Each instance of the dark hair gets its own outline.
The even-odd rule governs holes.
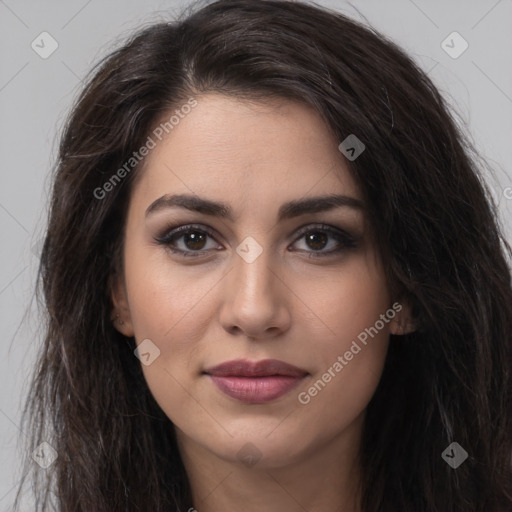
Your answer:
[[[61,140],[47,230],[38,277],[47,310],[47,331],[22,420],[32,434],[30,452],[44,440],[54,447],[59,456],[49,469],[33,473],[38,510],[47,510],[52,488],[61,511],[179,511],[190,507],[190,488],[175,442],[173,425],[152,397],[134,353],[135,339],[122,336],[111,324],[110,277],[119,270],[126,211],[134,181],[143,168],[139,164],[101,200],[95,193],[144,142],[164,114],[205,92],[216,92],[247,100],[290,99],[314,107],[339,142],[354,133],[367,147],[362,155],[347,164],[364,196],[370,221],[390,284],[412,303],[418,330],[405,336],[392,336],[383,375],[367,410],[362,446],[364,512],[502,512],[512,509],[512,288],[507,256],[512,254],[498,223],[498,213],[480,174],[482,163],[431,80],[403,51],[383,35],[341,14],[312,4],[274,0],[219,0],[173,23],[158,23],[144,29],[97,65],[74,107]],[[468,459],[454,471],[440,455],[454,440],[468,452]]]

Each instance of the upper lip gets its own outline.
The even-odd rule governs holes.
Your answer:
[[[268,359],[254,362],[242,359],[238,359],[225,362],[205,370],[205,373],[215,376],[230,376],[253,377],[263,377],[275,375],[298,377],[302,377],[308,374],[306,371],[279,360],[273,359]]]

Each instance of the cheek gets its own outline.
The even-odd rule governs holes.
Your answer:
[[[163,251],[126,244],[125,274],[127,291],[133,328],[138,345],[148,338],[158,348],[158,355],[150,365],[142,365],[142,370],[150,391],[157,402],[175,424],[180,425],[184,416],[202,417],[204,411],[196,401],[191,398],[191,383],[198,371],[197,359],[200,346],[213,319],[215,310],[213,298],[222,273],[206,269],[201,270],[198,266],[185,267],[172,263]]]
[[[324,334],[316,341],[323,347],[322,352],[331,355],[348,345],[347,350],[352,340],[367,328],[371,327],[391,306],[387,282],[380,267],[369,258],[365,257],[357,257],[341,268],[320,279],[311,278],[298,280],[294,288],[312,314],[316,317],[315,324],[321,327]],[[389,327],[389,322],[382,326],[378,329],[388,333]],[[297,322],[306,322],[300,318],[297,318]],[[309,325],[314,325],[312,320]]]
[[[317,370],[298,392],[297,400],[302,411],[308,418],[306,424],[313,430],[318,422],[323,422],[326,432],[339,430],[363,412],[374,393],[380,379],[385,361],[389,342],[389,326],[394,313],[391,307],[387,284],[380,269],[371,265],[365,260],[361,260],[342,273],[336,282],[329,285],[329,294],[318,287],[313,287],[309,305],[318,312],[324,326],[324,335],[316,338],[314,354]]]
[[[210,271],[198,271],[196,267],[182,267],[171,263],[163,251],[152,249],[152,251],[133,249],[126,261],[126,282],[132,322],[137,339],[142,338],[154,339],[163,353],[171,349],[167,346],[172,342],[172,350],[179,349],[179,341],[188,340],[188,344],[199,336],[198,331],[208,315],[208,295],[218,280],[218,276]]]
[[[335,437],[355,423],[358,418],[362,418],[365,410],[374,394],[380,380],[386,357],[389,335],[387,328],[368,336],[364,343],[358,337],[361,333],[366,334],[367,327],[362,324],[356,335],[352,336],[343,334],[338,339],[338,343],[318,347],[321,354],[319,368],[297,392],[295,408],[300,416],[301,434],[305,439],[314,439],[320,443]],[[367,325],[373,326],[376,322],[374,317]]]
[[[157,348],[157,357],[148,365],[142,364],[142,370],[147,384],[153,396],[162,409],[173,423],[180,426],[184,417],[201,417],[203,412],[199,404],[190,398],[190,381],[196,369],[193,364],[196,347],[209,323],[211,311],[207,293],[215,284],[215,280],[206,274],[201,278],[194,278],[184,270],[170,264],[162,257],[150,262],[134,250],[126,262],[126,283],[132,323],[138,345],[148,338]]]

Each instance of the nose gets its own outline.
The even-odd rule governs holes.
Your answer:
[[[234,255],[233,267],[224,280],[223,301],[220,313],[220,321],[224,329],[231,334],[242,334],[253,339],[264,339],[278,336],[290,328],[291,320],[290,303],[292,293],[286,284],[281,271],[277,265],[272,265],[267,251],[264,250],[255,260],[249,263],[237,254]]]

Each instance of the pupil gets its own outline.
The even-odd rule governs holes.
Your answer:
[[[307,243],[311,249],[320,249],[324,248],[327,242],[327,235],[324,233],[315,232],[308,235],[307,236]]]
[[[194,232],[183,235],[185,236],[185,242],[186,246],[190,249],[199,249],[203,248],[205,240],[205,235],[200,233]]]

